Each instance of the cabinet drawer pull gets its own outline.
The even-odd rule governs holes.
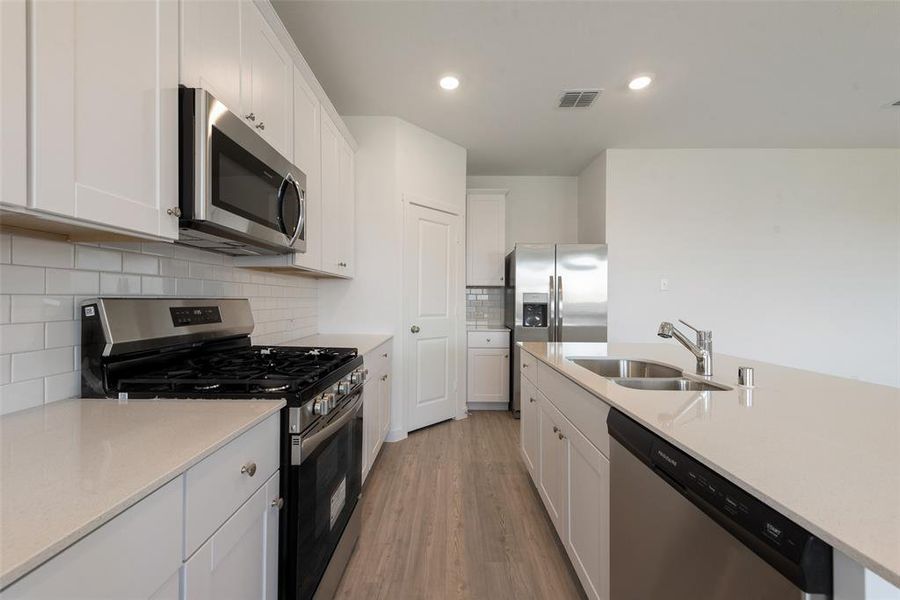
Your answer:
[[[246,474],[252,477],[256,474],[257,466],[255,462],[249,462],[241,467],[241,473]]]
[[[180,209],[181,208],[176,207],[175,208],[171,208],[167,209],[167,214],[173,216],[177,217],[181,217],[182,213]]]
[[[381,377],[382,382],[383,381],[386,381],[388,379],[388,375],[386,374]]]
[[[383,353],[382,356],[384,358],[388,358],[388,353]]]
[[[560,430],[559,429],[557,426],[553,426],[553,432],[555,433],[559,433]]]
[[[275,508],[280,509],[282,508],[284,504],[284,500],[282,496],[277,498],[273,499],[271,503],[271,507]]]
[[[531,397],[530,396],[529,401],[533,403],[534,402],[536,401],[535,398]]]
[[[252,122],[254,122],[256,118],[255,114],[252,112],[245,116],[246,119]]]
[[[260,130],[264,130],[265,129],[265,125],[264,122],[261,122],[257,124],[254,127]]]
[[[560,441],[561,440],[565,439],[565,437],[562,433],[558,433],[558,437]]]

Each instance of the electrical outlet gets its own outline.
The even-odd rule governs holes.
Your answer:
[[[670,287],[669,284],[669,280],[666,278],[662,278],[660,279],[659,288],[662,292],[669,291]]]

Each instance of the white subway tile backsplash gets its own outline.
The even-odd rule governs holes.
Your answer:
[[[44,402],[48,403],[64,399],[80,396],[80,380],[81,371],[78,370],[45,377],[44,381]]]
[[[73,313],[73,300],[71,296],[46,296],[24,295],[13,295],[11,305],[11,321],[15,323],[26,323],[71,320]]]
[[[159,260],[157,257],[131,253],[123,253],[123,271],[127,273],[135,273],[151,275],[156,275],[159,271]]]
[[[92,271],[86,271],[55,269],[46,269],[46,293],[51,294],[99,294],[99,273]]]
[[[0,264],[0,291],[4,294],[39,294],[44,293],[44,269],[32,267]]]
[[[44,348],[44,323],[29,323],[27,324],[12,324],[0,325],[0,354],[9,354],[36,350]]]
[[[9,264],[11,261],[11,234],[0,233],[0,263],[5,264]]]
[[[141,291],[142,295],[157,296],[168,296],[177,294],[177,286],[176,279],[172,278],[149,276],[143,276],[141,279]]]
[[[97,295],[198,296],[248,297],[258,326],[253,336],[254,343],[276,343],[293,340],[317,332],[317,283],[315,279],[237,268],[230,257],[164,243],[71,243],[25,232],[0,233],[0,352],[0,389],[0,413],[36,406],[42,403],[80,395],[80,303]]]
[[[71,268],[74,263],[74,249],[71,243],[55,239],[48,239],[40,237],[30,237],[15,235],[12,239],[12,249],[11,262],[20,265],[43,266],[65,268]]]
[[[58,349],[41,350],[32,352],[13,354],[11,364],[11,374],[13,382],[22,381],[70,371],[74,371],[73,353],[71,348],[56,348]]]
[[[46,323],[44,347],[47,348],[68,347],[73,346],[79,343],[81,332],[80,321],[62,321]]]
[[[8,384],[0,386],[0,414],[5,414],[34,407],[39,406],[43,403],[44,379],[34,379],[34,380]]]
[[[101,295],[139,295],[141,292],[141,277],[136,275],[122,275],[114,273],[100,273],[100,291]]]
[[[78,269],[104,271],[122,271],[122,253],[116,250],[102,249],[84,245],[76,245],[76,252],[75,265]]]
[[[196,279],[177,279],[177,294],[184,296],[198,296],[203,294],[203,284],[202,280]]]

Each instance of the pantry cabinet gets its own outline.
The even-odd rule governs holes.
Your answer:
[[[31,192],[27,208],[123,231],[172,239],[177,237],[178,164],[177,137],[178,41],[179,17],[177,4],[166,0],[140,2],[31,2],[28,30],[29,39]]]
[[[505,256],[506,244],[505,233],[506,217],[505,210],[507,190],[471,189],[467,191],[466,272],[466,286],[505,286]]]
[[[554,526],[588,598],[599,600],[609,600],[609,502],[610,484],[609,443],[605,423],[608,406],[523,350],[520,361],[529,368],[522,371],[521,390],[520,445],[523,459]]]

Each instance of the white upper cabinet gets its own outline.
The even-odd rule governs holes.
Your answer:
[[[467,270],[466,285],[471,286],[505,286],[504,280],[506,243],[505,236],[505,207],[507,190],[469,190],[467,196],[467,239],[466,258]]]
[[[322,271],[328,273],[348,278],[353,276],[354,268],[354,240],[355,198],[354,165],[353,150],[345,140],[330,117],[325,111],[321,111],[321,149],[323,233],[322,244]]]
[[[178,4],[165,0],[139,2],[34,2],[30,4],[30,74],[31,194],[29,208],[136,233],[171,238],[177,237],[177,217],[171,213],[178,203],[177,144],[178,31],[179,25]]]
[[[26,8],[24,0],[4,0],[0,5],[0,78],[0,149],[0,204],[26,206],[26,78]]]
[[[182,23],[181,58],[181,82],[189,87],[206,89],[235,113],[241,112],[241,0],[185,0],[180,3]]]
[[[306,252],[294,254],[294,265],[320,271],[322,267],[322,205],[320,104],[313,91],[305,81],[299,71],[295,69],[293,82],[294,92],[293,106],[294,134],[293,138],[294,162],[306,175]]]
[[[293,61],[251,0],[243,0],[242,9],[241,56],[241,104],[244,115],[261,136],[283,155],[292,161],[293,132],[292,127],[293,111],[292,96]]]

